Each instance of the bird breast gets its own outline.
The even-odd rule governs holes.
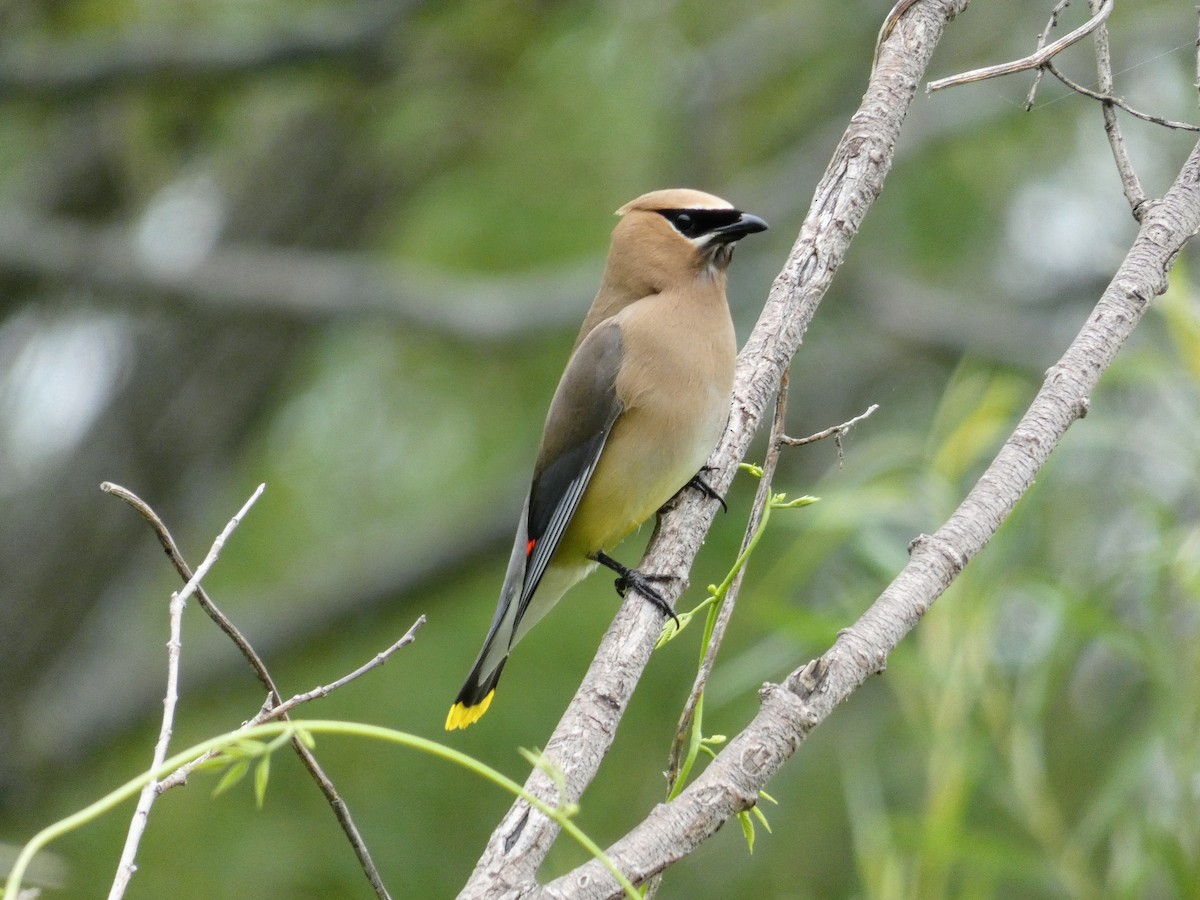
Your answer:
[[[722,289],[708,296],[657,294],[626,307],[613,318],[621,327],[624,355],[616,387],[623,410],[614,427],[573,522],[606,524],[565,536],[589,553],[610,548],[645,521],[699,471],[720,438],[727,423],[736,355],[735,335]]]

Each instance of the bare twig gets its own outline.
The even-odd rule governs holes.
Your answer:
[[[286,718],[293,709],[303,704],[326,696],[387,662],[394,653],[413,642],[417,630],[425,624],[427,618],[421,614],[406,633],[392,645],[355,670],[331,683],[294,696],[283,702],[273,704],[270,697],[256,715],[241,726],[240,731],[281,718]],[[215,751],[206,754],[182,766],[159,782],[159,793],[187,782],[191,773],[219,754]]]
[[[1113,0],[1089,0],[1090,20],[1053,44],[1045,44],[1051,30],[1058,25],[1058,18],[1071,0],[1059,0],[1039,38],[1036,51],[1023,59],[1001,65],[988,67],[932,82],[927,87],[930,92],[947,87],[1032,69],[1037,71],[1027,97],[1026,110],[1032,109],[1036,91],[1044,72],[1048,71],[1073,91],[1101,102],[1107,136],[1125,195],[1135,218],[1140,222],[1146,197],[1131,161],[1116,117],[1115,108],[1120,108],[1139,119],[1173,129],[1200,132],[1200,127],[1141,112],[1114,94],[1114,85],[1107,28],[1105,22],[1112,10]],[[1089,34],[1094,34],[1099,91],[1091,90],[1070,78],[1055,65],[1053,59],[1055,55]],[[1200,73],[1200,41],[1198,41],[1198,73]]]
[[[151,526],[170,561],[186,584],[192,580],[193,575],[165,524],[153,509],[132,491],[111,482],[105,482],[100,485],[102,491],[113,494],[134,508]],[[275,687],[265,664],[246,638],[210,598],[200,586],[196,594],[200,606],[218,626],[233,642],[247,660],[259,681],[268,692],[275,692]]]
[[[215,563],[226,540],[262,493],[266,485],[260,485],[217,538],[203,562],[181,591],[173,593],[169,604],[170,634],[168,649],[167,689],[164,701],[164,713],[150,768],[158,768],[166,758],[172,734],[174,717],[178,696],[182,616],[187,600],[199,587],[201,580]],[[109,900],[118,900],[123,896],[136,869],[136,854],[147,823],[149,814],[158,793],[156,780],[150,780],[141,791],[109,894]]]
[[[750,515],[739,551],[739,557],[746,552],[762,522],[765,509],[773,494],[773,479],[782,447],[806,445],[835,436],[840,462],[842,457],[842,438],[853,426],[869,417],[879,408],[875,403],[863,413],[848,421],[804,438],[790,438],[783,431],[788,395],[789,375],[786,369],[781,378],[767,451]],[[735,575],[722,602],[707,646],[690,693],[685,703],[669,753],[667,770],[668,796],[673,792],[680,776],[682,763],[699,702],[712,671],[717,653],[732,616],[746,569],[744,565]],[[648,884],[647,899],[655,895],[661,879],[658,875]]]
[[[879,404],[872,404],[867,410],[847,421],[802,438],[794,438],[780,433],[777,439],[778,444],[795,447],[802,446],[824,440],[830,437],[834,437],[838,453],[839,467],[843,460],[843,438],[854,426],[868,418],[879,408]]]
[[[1053,9],[1046,25],[1040,34],[1036,47],[1036,51],[1041,51],[1045,46],[1051,32],[1058,24],[1059,17],[1069,5],[1072,0],[1060,0]],[[1040,67],[1035,70],[1034,79],[1028,92],[1025,106],[1026,112],[1032,109],[1037,89],[1045,73],[1044,67]]]
[[[1200,133],[1200,126],[1139,111],[1122,98],[1104,90],[1094,91],[1076,82],[1059,69],[1050,61],[1043,67],[1073,91],[1102,103],[1106,108],[1117,107],[1144,121],[1172,129]],[[1108,76],[1109,85],[1111,90],[1111,67]],[[1107,53],[1107,41],[1105,41],[1105,50]]]
[[[296,737],[291,740],[293,748],[326,797],[351,845],[376,895],[384,900],[390,900],[390,896],[344,800],[309,748]],[[393,654],[413,641],[417,630],[425,624],[427,618],[421,614],[406,633],[392,645],[352,672],[327,685],[318,687],[280,703],[272,699],[278,695],[273,692],[258,713],[241,727],[239,731],[280,718],[287,719],[292,709],[306,702],[323,697],[385,663]],[[179,768],[159,783],[160,792],[185,783],[194,770],[214,757],[216,753],[208,753]]]
[[[268,692],[264,709],[271,709],[282,702],[282,697],[263,661],[246,638],[221,611],[198,583],[198,579],[191,572],[168,529],[151,507],[130,490],[106,481],[100,489],[118,496],[134,508],[151,526],[176,570],[189,585],[196,581],[195,592],[202,608],[241,651]],[[346,804],[312,752],[298,737],[292,737],[291,745],[325,796],[349,841],[372,887],[380,899],[390,897]],[[158,793],[185,782],[188,770],[180,776],[176,773],[161,781],[156,788]]]
[[[669,754],[667,776],[669,792],[674,788],[680,774],[680,767],[697,706],[705,688],[737,600],[746,568],[744,565],[736,574],[721,603],[710,639],[679,721]],[[764,511],[772,496],[772,480],[779,459],[788,393],[788,372],[784,370],[776,400],[771,436],[748,522],[739,551],[739,556],[747,550],[762,522]]]
[[[421,614],[402,637],[393,644],[356,669],[330,683],[292,697],[277,707],[263,710],[253,724],[260,724],[286,716],[289,711],[302,704],[325,697],[387,662],[391,656],[414,641],[416,633],[426,622],[426,616]]]
[[[723,598],[691,690],[682,710],[668,755],[668,763],[666,773],[668,798],[672,797],[683,774],[683,762],[690,743],[692,730],[696,727],[695,717],[736,603],[746,568],[744,564],[735,575]],[[738,554],[739,559],[746,552],[761,524],[772,493],[772,481],[780,454],[788,392],[788,371],[784,370],[778,390],[772,427],[772,434],[744,535]],[[646,885],[645,897],[649,900],[657,895],[663,878],[660,871]]]
[[[1113,0],[1103,0],[1102,6],[1088,21],[1063,37],[1023,58],[1005,63],[981,68],[957,75],[932,81],[927,86],[926,91],[930,93],[950,87],[1008,75],[1040,68],[1064,50],[1078,42],[1096,30],[1111,14],[1113,7]]]
[[[1156,117],[1149,117],[1139,113],[1119,98],[1114,97],[1114,85],[1107,27],[1103,25],[1096,31],[1094,40],[1099,92],[1112,98],[1101,103],[1106,133],[1125,195],[1135,220],[1141,221],[1146,197],[1127,151],[1114,106],[1118,106],[1137,117],[1173,127],[1178,127]],[[1064,84],[1069,83],[1060,72],[1053,68],[1051,70]],[[1089,5],[1094,11],[1098,0],[1089,0]]]
[[[178,698],[178,678],[181,650],[181,630],[182,616],[185,605],[179,592],[174,592],[169,603],[168,675],[163,717],[150,768],[157,768],[165,760],[173,730],[173,721]],[[123,896],[136,869],[137,851],[146,827],[151,808],[158,795],[158,782],[152,779],[143,787],[131,821],[113,882],[110,888],[109,900],[118,900]]]

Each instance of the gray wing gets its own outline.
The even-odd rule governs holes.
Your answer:
[[[568,363],[550,407],[530,489],[527,525],[526,565],[518,610],[519,620],[575,512],[600,457],[609,434],[623,407],[616,395],[616,379],[623,353],[620,328],[610,321],[594,329],[582,342]]]

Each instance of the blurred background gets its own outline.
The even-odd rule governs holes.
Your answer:
[[[729,294],[744,339],[797,232],[815,184],[865,86],[875,34],[891,3],[550,2],[13,0],[0,5],[0,838],[5,852],[141,771],[150,759],[164,692],[167,597],[179,584],[146,524],[97,485],[111,479],[141,494],[168,522],[192,565],[259,482],[268,489],[227,546],[206,585],[267,659],[285,695],[327,682],[360,665],[427,615],[415,645],[305,714],[370,721],[449,742],[522,781],[528,768],[516,749],[543,745],[618,604],[607,577],[580,586],[514,655],[493,711],[471,731],[446,736],[441,723],[489,623],[545,409],[600,271],[615,208],[645,190],[682,184],[712,191],[769,220],[773,230],[739,247]],[[820,729],[776,781],[753,857],[733,825],[668,874],[659,897],[1200,897],[1200,316],[1192,248],[1026,500],[877,677]],[[838,451],[828,442],[788,453],[776,489],[822,496],[817,506],[777,515],[752,564],[708,697],[706,732],[735,734],[755,711],[757,688],[823,651],[904,564],[908,540],[941,524],[996,450],[1102,291],[1135,233],[1094,104],[1046,80],[1030,113],[1022,109],[1029,76],[917,96],[888,182],[819,312],[793,368],[789,432],[802,436],[881,405]],[[278,754],[262,811],[247,784],[212,799],[215,776],[198,776],[155,806],[129,897],[370,897],[370,891],[323,798],[287,752]],[[391,747],[325,737],[317,752],[343,793],[395,897],[444,897],[459,889],[509,798],[458,769]],[[578,822],[605,846],[663,797],[666,750],[699,653],[695,629],[656,654]],[[1190,2],[1121,4],[1111,20],[1118,93],[1148,112],[1196,121],[1195,12]],[[241,659],[194,605],[187,611],[177,749],[234,727],[257,711],[263,695]],[[1050,10],[1047,2],[976,4],[948,28],[930,78],[1028,54]],[[104,896],[128,825],[129,806],[58,842],[42,874],[55,898]],[[699,558],[685,608],[732,564],[755,486],[740,477]],[[1194,138],[1124,118],[1129,149],[1151,197],[1168,187]],[[581,861],[582,850],[561,840],[542,869],[551,878]],[[1087,43],[1060,60],[1083,83],[1095,83]],[[649,528],[619,552],[635,561]]]

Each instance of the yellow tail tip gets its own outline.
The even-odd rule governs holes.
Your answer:
[[[460,702],[456,702],[449,711],[445,724],[445,730],[450,731],[466,728],[480,719],[490,706],[495,692],[493,688],[478,704],[467,706]]]

